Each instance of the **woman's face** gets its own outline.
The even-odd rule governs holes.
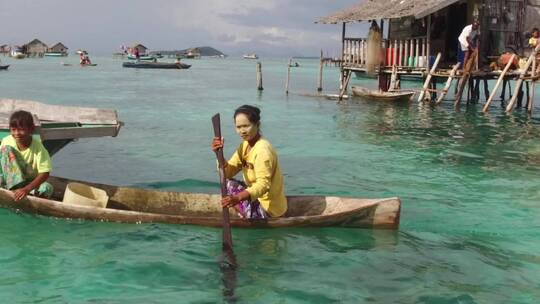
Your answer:
[[[235,121],[236,131],[240,136],[243,140],[249,141],[256,137],[259,131],[259,127],[258,124],[253,124],[253,123],[249,121],[248,116],[242,113],[240,113],[235,117]]]

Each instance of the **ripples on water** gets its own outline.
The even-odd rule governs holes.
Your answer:
[[[535,303],[540,297],[540,234],[540,191],[538,187],[540,162],[540,106],[531,119],[522,109],[509,116],[495,103],[487,115],[480,112],[482,104],[463,105],[457,113],[449,100],[441,106],[380,104],[356,100],[339,104],[323,99],[305,97],[295,93],[315,90],[318,67],[316,61],[300,61],[301,67],[292,72],[291,95],[283,95],[287,59],[263,60],[265,92],[256,93],[253,62],[237,60],[194,60],[192,69],[184,71],[154,71],[122,70],[119,61],[96,57],[97,69],[62,68],[55,59],[13,61],[9,73],[0,73],[0,89],[4,97],[38,100],[58,104],[117,108],[125,126],[117,139],[85,139],[70,145],[54,157],[55,174],[79,179],[156,189],[218,193],[214,155],[208,150],[211,133],[210,116],[221,111],[227,154],[232,153],[239,142],[232,126],[232,110],[243,103],[254,103],[263,109],[263,131],[279,152],[288,193],[376,197],[399,196],[403,204],[400,231],[376,231],[332,228],[320,229],[233,230],[235,250],[239,264],[236,298],[240,303],[326,303],[330,302],[425,303]],[[31,216],[0,209],[0,228],[2,232],[0,298],[13,302],[74,303],[214,303],[222,300],[222,284],[218,261],[221,245],[220,229],[166,225],[129,225],[62,220]],[[325,89],[335,90],[336,69],[326,69]],[[361,80],[353,80],[363,85],[373,86]]]

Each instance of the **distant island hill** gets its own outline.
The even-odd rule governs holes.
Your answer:
[[[153,51],[149,52],[149,55],[153,55],[160,54],[166,56],[174,56],[178,55],[183,56],[188,55],[194,55],[195,57],[199,57],[203,56],[208,57],[226,57],[227,55],[216,49],[212,47],[205,46],[201,47],[190,48],[181,50],[161,50]]]

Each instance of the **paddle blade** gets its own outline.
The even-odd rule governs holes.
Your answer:
[[[221,137],[220,117],[220,116],[219,112],[212,117],[212,121],[214,133],[215,138],[216,137]]]
[[[220,114],[218,113],[212,117],[212,121],[214,133],[214,137],[222,138],[221,133],[220,118]],[[219,164],[220,169],[224,167],[225,161],[223,154],[223,148],[219,148],[215,153]],[[222,194],[223,196],[223,191]]]

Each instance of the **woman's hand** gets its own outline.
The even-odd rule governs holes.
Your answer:
[[[219,148],[223,148],[224,142],[224,141],[223,137],[219,138],[220,137],[214,137],[212,142],[211,144],[211,148],[214,152],[218,150]]]
[[[227,196],[223,197],[221,201],[222,205],[223,208],[232,207],[240,203],[240,198],[234,195],[230,196]]]
[[[17,189],[13,191],[15,201],[19,201],[23,199],[23,198],[27,196],[30,191],[26,187],[22,187],[24,188]]]

